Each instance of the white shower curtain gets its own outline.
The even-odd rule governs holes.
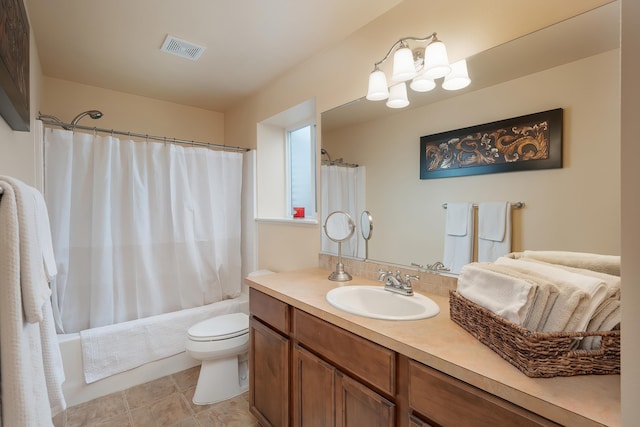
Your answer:
[[[44,135],[45,155],[45,197],[49,208],[54,249],[59,273],[53,285],[53,301],[58,333],[68,333],[198,306],[238,296],[241,289],[241,218],[242,154],[168,144],[134,141],[47,128]]]
[[[364,166],[348,167],[321,165],[321,218],[323,226],[328,215],[335,211],[343,211],[348,213],[352,218],[356,226],[356,230],[353,236],[342,244],[342,252],[343,256],[365,257],[365,248],[360,229],[360,216],[365,207],[365,189],[366,171]],[[322,230],[321,249],[323,253],[338,254],[338,244],[329,239]]]

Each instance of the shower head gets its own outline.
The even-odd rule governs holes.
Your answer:
[[[103,113],[97,110],[89,110],[77,115],[71,122],[71,124],[74,128],[80,120],[85,116],[88,115],[93,119],[98,119],[102,117]]]
[[[332,162],[331,156],[329,154],[326,149],[322,148],[321,151],[321,155],[326,155],[327,157],[329,162]]]

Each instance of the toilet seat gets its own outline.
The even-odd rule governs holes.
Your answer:
[[[244,313],[234,313],[220,316],[219,316],[199,322],[188,329],[188,339],[195,341],[218,341],[225,340],[240,336],[248,333],[249,327],[249,317]]]

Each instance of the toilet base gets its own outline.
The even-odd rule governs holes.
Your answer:
[[[197,405],[204,405],[217,403],[237,396],[248,390],[248,365],[246,355],[240,357],[236,355],[221,359],[205,360],[202,363],[199,377],[193,399],[193,403]]]

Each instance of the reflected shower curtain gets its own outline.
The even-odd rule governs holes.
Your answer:
[[[343,211],[348,213],[352,218],[356,226],[356,230],[353,236],[342,244],[342,252],[343,256],[365,257],[365,248],[360,229],[360,216],[365,207],[365,182],[366,176],[365,167],[346,167],[321,165],[321,220],[323,226],[328,215],[335,211]],[[322,228],[321,250],[325,253],[338,254],[338,244],[327,238]]]
[[[134,141],[47,128],[44,132],[45,160],[45,197],[50,212],[53,243],[59,273],[52,287],[56,324],[59,333],[68,333],[198,306],[238,296],[241,290],[241,218],[242,154],[168,144]]]

